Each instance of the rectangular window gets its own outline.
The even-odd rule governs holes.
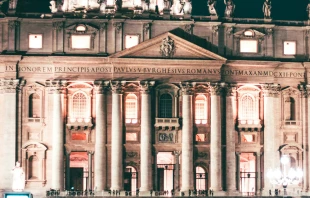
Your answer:
[[[125,38],[125,48],[127,48],[125,49],[130,48],[139,44],[139,35],[126,35]]]
[[[243,53],[257,53],[258,51],[258,41],[256,40],[240,40],[240,52]]]
[[[32,49],[41,49],[42,47],[42,34],[29,34],[29,48]]]
[[[137,141],[138,140],[137,137],[137,133],[126,133],[126,141]]]
[[[295,55],[296,53],[296,41],[284,41],[283,45],[284,55]]]
[[[196,142],[203,142],[207,141],[206,134],[196,134],[196,139],[195,137]]]
[[[72,49],[90,49],[91,40],[91,36],[89,35],[72,35],[71,38],[71,43]]]

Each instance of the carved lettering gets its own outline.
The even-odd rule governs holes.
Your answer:
[[[186,68],[180,67],[171,67],[173,68],[165,67],[127,66],[113,66],[115,67],[105,66],[90,67],[84,66],[54,66],[56,67],[48,66],[20,66],[18,69],[19,72],[36,73],[83,73],[88,74],[101,73],[110,74],[115,73],[122,74],[120,73],[143,74],[160,74],[183,75],[212,75],[233,76],[256,77],[262,77],[285,78],[305,79],[305,72],[281,71],[256,70],[254,69],[249,70],[227,69],[212,69],[197,67]],[[10,65],[6,66],[6,71],[15,71],[15,67]]]
[[[173,140],[173,134],[171,133],[159,133],[159,141],[162,142],[172,142]]]

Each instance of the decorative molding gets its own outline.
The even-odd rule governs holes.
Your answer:
[[[5,94],[6,93],[16,93],[16,91],[20,91],[22,90],[21,87],[25,85],[25,81],[23,80],[20,81],[19,79],[14,79],[16,80],[12,79],[8,80],[4,79],[5,80],[1,80],[0,83],[1,87]]]
[[[207,85],[196,85],[195,88],[195,93],[199,94],[204,93],[210,93],[210,86],[209,88],[210,84],[209,82]]]

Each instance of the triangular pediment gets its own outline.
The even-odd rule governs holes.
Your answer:
[[[200,46],[194,43],[171,32],[167,32],[151,39],[141,43],[133,47],[114,54],[109,57],[114,58],[145,58],[164,59],[162,58],[169,59],[175,59],[208,60],[221,60],[225,61],[227,59],[223,57]]]

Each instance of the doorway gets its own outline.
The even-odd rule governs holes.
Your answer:
[[[82,191],[84,189],[83,186],[83,168],[70,168],[70,180],[71,188],[72,188],[76,191]]]
[[[174,176],[175,162],[175,158],[172,153],[173,152],[159,152],[157,155],[157,190],[162,192],[166,195],[170,194],[172,192],[170,191],[174,189]]]
[[[138,182],[137,177],[138,179],[137,174],[137,172],[135,168],[131,166],[126,166],[125,172],[124,175],[124,190],[126,191],[130,191],[131,193],[131,195],[135,195],[135,194],[137,187],[137,180]]]
[[[253,153],[241,153],[240,156],[240,192],[241,192],[243,196],[253,196],[255,195],[256,187],[256,159]]]

